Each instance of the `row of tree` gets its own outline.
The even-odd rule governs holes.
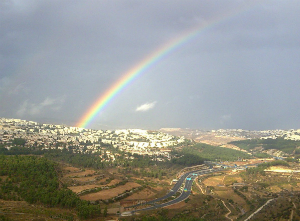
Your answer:
[[[204,159],[198,155],[196,154],[187,153],[183,153],[183,155],[182,155],[177,158],[174,158],[170,161],[174,164],[177,164],[185,166],[190,166],[203,164],[204,163]]]
[[[183,149],[181,153],[185,155],[188,154],[195,155],[200,157],[203,159],[213,161],[217,160],[226,161],[233,161],[239,159],[249,159],[250,157],[249,155],[243,152],[236,150],[215,146],[210,145],[201,143],[198,143],[192,146],[188,146],[184,148]]]
[[[276,160],[274,161],[268,162],[260,164],[256,167],[251,168],[247,168],[246,173],[246,175],[254,175],[258,174],[265,175],[265,174],[264,170],[272,166],[281,166],[290,167],[289,163],[285,161],[281,160]]]
[[[32,204],[41,204],[52,207],[71,208],[76,208],[79,217],[86,218],[98,217],[101,213],[100,205],[92,205],[88,202],[82,200],[73,192],[60,183],[57,171],[59,171],[57,164],[43,157],[29,156],[8,156],[0,155],[0,176],[4,176],[5,178],[0,179],[0,198],[6,200],[24,200]]]
[[[277,149],[289,154],[295,154],[296,156],[300,155],[300,149],[298,148],[300,145],[300,141],[288,140],[287,140],[283,138],[279,138],[275,139],[253,139],[249,140],[233,141],[230,143],[248,151],[252,150],[256,147],[261,147],[267,150],[268,149]]]

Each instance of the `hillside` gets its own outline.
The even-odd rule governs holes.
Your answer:
[[[300,141],[288,140],[283,138],[269,139],[257,139],[247,140],[237,141],[233,141],[228,144],[231,144],[237,146],[242,149],[252,153],[260,152],[261,153],[265,153],[273,156],[280,157],[293,157],[296,159],[300,158]]]
[[[202,138],[210,141],[212,145],[182,138],[182,134],[172,135],[162,132],[138,130],[100,131],[66,127],[61,125],[37,125],[33,122],[27,122],[7,119],[0,129],[0,219],[5,220],[16,220],[20,217],[25,220],[75,220],[84,219],[93,220],[97,219],[144,220],[242,220],[252,215],[264,220],[272,220],[274,214],[282,220],[287,220],[287,217],[300,218],[296,208],[300,207],[298,198],[300,190],[299,166],[296,162],[298,156],[299,142],[283,138],[271,139],[246,138],[248,135],[242,131],[230,130],[231,137],[226,135],[227,131],[203,132]],[[219,171],[198,175],[192,185],[192,192],[188,199],[173,205],[157,210],[142,212],[130,218],[120,216],[127,206],[149,201],[163,196],[169,192],[181,174],[195,169],[211,171],[210,167]],[[139,145],[154,142],[170,144],[167,148],[162,146],[148,147]],[[280,152],[286,161],[274,161],[274,157],[258,158],[273,155]],[[182,187],[172,198],[165,199],[164,203],[177,197],[184,191]],[[260,210],[265,212],[263,219]],[[181,129],[174,129],[177,133]]]

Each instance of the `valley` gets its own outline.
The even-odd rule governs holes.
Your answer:
[[[214,131],[202,136],[202,141],[183,138],[184,134],[166,135],[162,132],[150,132],[152,138],[155,133],[164,138],[169,137],[173,140],[183,140],[182,142],[166,147],[142,149],[148,153],[124,151],[120,145],[103,143],[103,137],[82,142],[77,146],[70,142],[62,142],[64,136],[70,136],[65,129],[52,129],[51,142],[47,141],[46,137],[30,126],[27,128],[24,122],[14,125],[10,119],[9,125],[3,123],[1,131],[2,136],[0,150],[0,216],[2,220],[193,220],[300,220],[299,207],[300,186],[299,145],[298,140],[288,140],[286,136],[273,139],[259,138],[257,131],[252,139],[249,134],[241,133],[231,137],[223,131],[221,136]],[[30,145],[29,140],[34,137],[38,141],[43,138],[44,145]],[[145,142],[146,132],[143,139],[134,134],[136,142]],[[71,136],[93,137],[84,130],[82,135],[78,134]],[[119,139],[112,130],[109,135],[115,140]],[[93,152],[88,147],[94,145],[98,148]],[[162,149],[167,155],[157,155]],[[67,128],[59,126],[50,126],[54,128]],[[108,136],[106,131],[100,136]],[[132,133],[127,139],[134,137]],[[135,145],[136,150],[141,146]],[[48,148],[44,148],[47,142]],[[26,178],[23,174],[29,174]]]

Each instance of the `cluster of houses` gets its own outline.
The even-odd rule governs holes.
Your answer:
[[[276,139],[280,137],[281,137],[287,140],[300,140],[300,129],[280,130],[281,129],[271,130],[261,130],[259,131],[253,130],[231,129],[220,129],[216,130],[213,130],[210,132],[217,136],[228,137],[239,137],[249,139],[253,138],[270,139]]]
[[[298,141],[300,140],[300,129],[292,129],[288,130],[276,130],[272,131],[268,130],[269,131],[264,131],[267,135],[260,138],[265,139],[267,139],[272,138],[270,139],[275,139],[279,137],[281,137],[287,140],[291,140]]]
[[[71,150],[75,153],[99,153],[100,156],[104,155],[114,162],[116,156],[106,149],[107,145],[122,151],[133,153],[133,154],[157,156],[157,159],[160,160],[160,155],[164,158],[169,158],[170,147],[175,147],[185,142],[184,137],[178,137],[156,131],[150,131],[138,129],[129,129],[112,131],[108,130],[97,130],[74,127],[68,127],[63,125],[45,124],[41,124],[36,122],[17,119],[0,118],[0,143],[5,145],[8,150],[14,145],[13,140],[20,138],[26,141],[23,146],[28,148],[33,147],[40,148],[41,150],[56,149],[65,150],[63,149]]]
[[[281,130],[281,129],[272,130],[254,131],[245,130],[239,129],[220,129],[216,130],[212,130],[211,132],[218,136],[229,137],[236,137],[247,138],[247,139],[251,138],[272,139],[283,138],[287,140],[293,140],[297,141],[300,140],[300,129]]]

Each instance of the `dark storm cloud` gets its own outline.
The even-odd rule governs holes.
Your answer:
[[[116,96],[90,126],[96,128],[119,128],[134,127],[156,129],[164,127],[225,128],[260,129],[289,128],[300,128],[297,115],[300,105],[298,99],[300,80],[299,15],[300,1],[270,1],[234,0],[222,1],[198,0],[138,1],[134,0],[116,1],[37,1],[7,0],[0,3],[0,116],[70,124],[74,125],[93,103],[116,81],[128,70],[145,58],[148,54],[194,27],[214,23],[207,28],[199,30],[199,34],[159,62],[141,75]]]

